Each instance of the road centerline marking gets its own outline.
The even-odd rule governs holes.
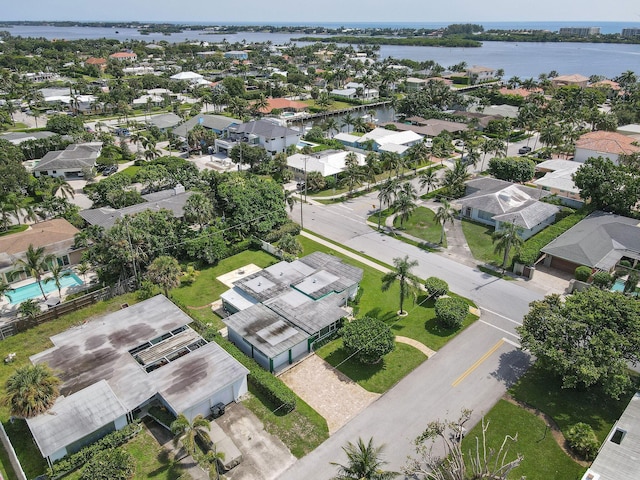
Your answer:
[[[481,357],[472,365],[461,375],[452,383],[452,387],[456,387],[467,377],[485,361],[494,353],[505,343],[505,339],[500,339],[494,346]]]

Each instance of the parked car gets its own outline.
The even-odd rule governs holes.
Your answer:
[[[130,130],[127,128],[116,128],[114,132],[116,136],[120,136],[127,137],[131,135]]]
[[[102,172],[104,176],[108,176],[118,171],[118,166],[116,165],[111,165],[107,167]]]
[[[528,146],[522,146],[518,151],[519,154],[526,154],[531,152],[532,150],[532,148]]]

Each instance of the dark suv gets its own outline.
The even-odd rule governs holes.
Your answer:
[[[532,151],[531,147],[527,146],[522,146],[518,151],[519,154],[526,154],[531,152]]]

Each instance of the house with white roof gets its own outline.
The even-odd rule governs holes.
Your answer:
[[[550,194],[542,190],[487,177],[488,178],[477,178],[466,183],[467,193],[460,201],[462,206],[461,215],[474,221],[495,227],[496,232],[500,230],[508,223],[514,224],[521,228],[520,237],[525,240],[552,224],[555,220],[555,216],[560,210],[558,206],[539,201],[542,198]]]
[[[348,314],[343,308],[349,300],[355,298],[363,273],[362,269],[352,266],[333,256],[320,252],[315,252],[292,262],[283,261],[235,281],[233,288],[222,294],[223,308],[233,314],[222,321],[227,325],[229,340],[264,368],[272,372],[279,370],[311,352],[314,343],[333,333],[339,328],[342,318]]]
[[[423,136],[414,132],[409,130],[405,131],[396,131],[378,127],[361,136],[356,144],[361,148],[366,150],[368,143],[372,142],[373,151],[380,152],[393,152],[404,155],[410,147],[423,141]]]
[[[205,78],[197,73],[189,71],[184,72],[180,72],[168,77],[172,80],[177,81],[186,81],[190,83],[196,83]]]
[[[533,182],[537,187],[558,197],[562,203],[573,208],[579,208],[585,203],[580,196],[580,192],[573,179],[573,175],[583,164],[573,161],[558,159],[552,159],[541,162],[536,165],[536,169],[537,175],[543,174]]]
[[[296,180],[300,180],[304,179],[305,173],[318,172],[324,177],[335,176],[344,171],[346,158],[349,153],[356,155],[358,162],[361,166],[365,164],[365,156],[360,153],[341,150],[323,150],[325,151],[316,152],[310,155],[306,155],[299,153],[292,155],[287,158],[287,164],[290,171],[292,171]]]
[[[27,419],[27,424],[42,455],[50,463],[73,453],[140,416],[152,404],[163,406],[175,415],[184,414],[190,421],[199,414],[209,416],[214,405],[234,402],[247,391],[247,378],[248,370],[215,342],[208,342],[188,326],[193,320],[163,295],[157,296],[90,321],[81,327],[72,328],[51,338],[53,347],[30,358],[33,364],[48,364],[58,375],[61,381],[60,396],[49,412]]]

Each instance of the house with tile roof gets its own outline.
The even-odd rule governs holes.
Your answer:
[[[586,87],[589,81],[588,77],[586,77],[580,74],[572,74],[568,75],[562,75],[552,78],[551,81],[552,85],[556,87],[569,86],[578,86],[582,88]]]
[[[466,195],[460,199],[462,217],[494,227],[496,231],[501,230],[507,222],[521,227],[520,237],[525,240],[552,224],[555,220],[555,216],[560,210],[558,206],[539,201],[550,193],[549,192],[501,180],[486,177],[470,180],[466,185]]]
[[[303,102],[291,100],[286,98],[267,98],[267,106],[259,110],[260,113],[267,114],[271,113],[275,109],[280,110],[284,112],[300,112],[308,109],[308,105]]]
[[[614,164],[618,164],[618,160],[621,155],[628,155],[640,152],[640,146],[633,144],[637,141],[632,137],[615,132],[600,131],[584,133],[576,142],[575,147],[574,161],[584,163],[589,157],[602,157],[611,160]]]
[[[131,51],[120,51],[122,52],[117,52],[110,55],[109,54],[109,58],[115,60],[124,62],[125,61],[136,61],[137,59],[137,54]]]
[[[598,270],[609,271],[613,270],[620,260],[626,259],[635,264],[640,260],[640,222],[636,219],[599,211],[595,211],[541,249],[545,256],[544,265],[573,273],[577,267],[584,265]]]
[[[231,315],[223,320],[227,327],[230,340],[246,354],[271,373],[312,352],[314,343],[332,334],[339,328],[342,318],[348,315],[344,308],[350,299],[355,298],[363,273],[362,269],[349,265],[338,258],[321,252],[315,252],[292,262],[283,261],[235,281],[232,288],[221,295],[223,306]]]
[[[98,68],[102,71],[106,70],[107,64],[107,59],[104,58],[90,57],[84,61],[85,65],[92,65],[97,67]]]

